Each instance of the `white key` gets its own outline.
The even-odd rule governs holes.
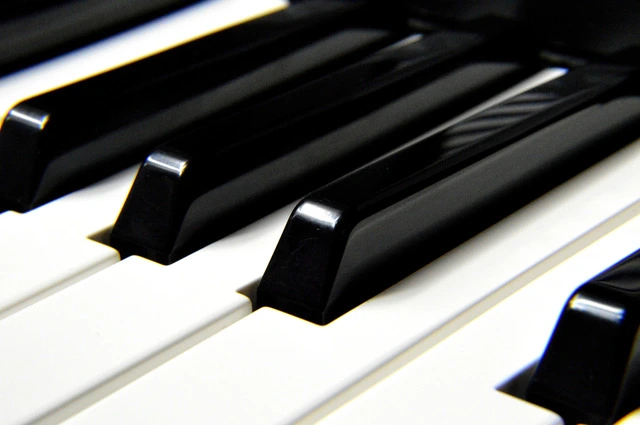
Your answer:
[[[0,363],[0,424],[56,423],[108,394],[251,312],[250,300],[235,290],[248,290],[247,283],[256,283],[264,270],[292,207],[290,206],[171,266],[164,266],[133,256],[87,279],[0,322],[0,339],[10,348]],[[247,256],[254,260],[247,264]]]
[[[383,381],[385,395],[389,395],[388,399],[382,400],[378,386],[318,423],[324,425],[360,423],[370,425],[408,424],[485,425],[563,425],[562,419],[556,414],[518,399],[491,389],[473,387],[468,385],[464,386],[456,382],[441,381],[438,377],[420,375],[419,379],[409,382],[407,388],[400,388],[394,375],[388,380],[393,380],[393,385]],[[368,400],[361,401],[375,391],[377,405]],[[398,393],[391,393],[391,388],[396,389]]]
[[[406,397],[411,398],[415,401],[416,393],[427,393],[421,404],[416,401],[411,407],[417,416],[427,423],[438,423],[431,420],[438,417],[438,411],[456,408],[466,410],[468,403],[473,403],[474,391],[469,392],[470,387],[480,394],[490,390],[494,390],[539,359],[544,350],[565,302],[576,288],[613,264],[640,248],[640,217],[637,217],[562,263],[499,304],[399,371],[321,421],[323,425],[351,424],[357,416],[364,424],[386,423],[377,420],[370,412],[382,403],[385,407],[385,415],[403,414],[402,410],[407,407]],[[440,385],[449,388],[453,387],[467,393],[465,399],[441,397],[436,393]],[[538,423],[525,416],[513,423],[532,425]],[[622,423],[635,423],[640,417],[637,412],[633,420],[631,416]],[[467,424],[463,421],[447,421],[448,424]],[[539,409],[533,405],[529,405],[532,410]]]
[[[87,238],[112,226],[123,204],[135,176],[136,169],[132,168],[110,178],[64,197],[24,214],[19,214],[11,211],[0,215],[0,232],[3,236],[3,242],[0,246],[0,256],[2,263],[0,270],[0,318],[5,317],[102,269],[120,260],[117,250]]]
[[[640,193],[635,184],[640,173],[640,141],[628,147],[519,211],[393,287],[326,326],[317,326],[268,308],[257,311],[70,419],[67,424],[107,424],[115,417],[124,424],[221,423],[273,423],[312,422],[326,415],[432,347],[475,317],[552,267],[638,214]]]
[[[102,182],[45,205],[21,216],[11,212],[0,215],[0,232],[3,236],[3,243],[0,247],[0,256],[3,260],[0,269],[0,319],[7,316],[120,260],[118,253],[109,247],[87,239],[111,227],[116,219],[135,175],[135,169],[130,169]],[[0,113],[4,116],[12,106],[24,99],[150,55],[286,6],[287,2],[280,0],[256,2],[248,0],[219,0],[203,2],[119,35],[34,67],[0,79]]]

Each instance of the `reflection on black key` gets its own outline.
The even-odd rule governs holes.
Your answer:
[[[329,322],[543,193],[630,140],[630,134],[640,137],[640,98],[632,97],[598,104],[520,140],[524,136],[586,104],[623,80],[622,74],[601,69],[587,69],[574,72],[516,97],[446,131],[425,139],[361,169],[311,194],[300,202],[291,216],[258,289],[259,306],[270,306],[320,324]]]
[[[43,60],[117,32],[121,31],[197,2],[193,0],[129,0],[125,1],[103,0],[20,0],[0,2],[0,74],[8,72]]]
[[[527,400],[560,414],[567,424],[610,425],[640,406],[640,363],[638,333],[640,326],[640,252],[636,252],[577,289],[566,304],[548,345],[529,386],[527,394]]]
[[[338,31],[330,35],[325,33],[340,26],[359,8],[349,5],[322,2],[296,6],[279,13],[219,33],[140,62],[23,102],[9,112],[0,133],[0,207],[24,211],[97,180],[143,158],[150,149],[178,132],[190,131],[205,119],[211,119],[249,105],[274,93],[314,78],[390,43],[394,38],[388,31],[364,27]]]
[[[436,124],[440,123],[526,75],[527,69],[522,65],[500,62],[478,63],[450,71],[449,63],[483,42],[483,36],[447,32],[421,37],[411,37],[359,63],[257,106],[251,110],[169,143],[151,154],[141,169],[112,233],[112,244],[123,255],[137,254],[164,263],[170,263],[195,250],[359,166]],[[425,80],[434,82],[416,90]]]

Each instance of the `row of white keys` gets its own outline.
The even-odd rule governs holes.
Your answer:
[[[242,294],[251,294],[266,266],[293,206],[291,205],[167,267],[133,256],[83,281],[0,322],[0,339],[12,342],[12,348],[5,353],[7,361],[0,365],[0,392],[10,395],[0,400],[0,409],[11,406],[8,423],[28,423],[36,419],[43,423],[53,423],[72,414],[251,312],[251,302]],[[559,76],[564,71],[552,69],[540,73],[474,109],[486,108],[497,101]],[[57,208],[67,212],[72,210],[61,207],[73,195],[50,204],[50,212]],[[81,208],[97,207],[94,202],[82,202],[88,198],[78,195]],[[35,380],[48,383],[40,388],[34,388],[29,384]]]
[[[256,282],[262,274],[292,207],[288,207],[168,267],[134,256],[128,258],[113,266],[7,318],[0,322],[0,337],[6,344],[0,368],[0,424],[57,423],[192,346],[251,312],[251,303],[247,297],[235,291],[245,288],[247,282]]]
[[[273,423],[312,422],[323,417],[427,350],[500,300],[640,212],[640,193],[634,183],[640,173],[640,141],[623,150],[563,185],[386,291],[326,326],[321,327],[265,307],[242,319],[68,420],[68,425],[112,423],[113,417],[126,424],[219,423]],[[8,329],[0,323],[0,338],[6,341]],[[37,305],[21,314],[32,313],[35,327]],[[19,330],[15,328],[11,337],[15,339]]]
[[[0,247],[0,256],[3,260],[0,269],[0,319],[9,315],[119,260],[117,251],[87,238],[112,226],[120,210],[135,175],[135,169],[130,169],[100,183],[50,203],[23,215],[11,212],[0,215],[0,232],[3,236],[3,243]],[[204,2],[124,33],[27,70],[0,79],[0,111],[3,117],[12,106],[21,100],[59,87],[225,28],[286,6],[286,2],[279,0],[256,2],[248,0],[215,0]]]
[[[472,415],[476,424],[513,424],[530,425],[562,423],[559,418],[539,407],[501,393],[496,390],[539,359],[543,352],[564,304],[576,288],[609,267],[640,248],[640,217],[636,217],[551,270],[505,300],[399,371],[321,421],[322,425],[352,424],[355,420],[369,424],[390,423],[388,418],[395,418],[401,423],[431,423],[464,424],[469,422],[460,419],[466,414]],[[624,424],[640,423],[640,410],[624,420]],[[486,402],[486,406],[478,406],[476,397]],[[487,399],[486,394],[491,394],[492,402]],[[514,420],[515,413],[523,415]]]

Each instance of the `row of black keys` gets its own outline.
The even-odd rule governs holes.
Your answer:
[[[437,29],[414,34],[406,27],[394,25],[363,2],[301,2],[285,10],[136,63],[20,103],[8,114],[0,133],[0,198],[4,208],[25,211],[95,181],[147,156],[111,235],[111,243],[123,256],[135,254],[169,264],[307,193],[291,217],[258,290],[258,302],[324,325],[394,282],[582,170],[640,136],[640,105],[633,70],[609,65],[591,65],[571,70],[567,75],[490,108],[446,130],[427,137],[418,136],[539,70],[544,65],[524,35],[494,27],[487,31],[465,32]]]

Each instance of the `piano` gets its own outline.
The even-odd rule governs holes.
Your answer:
[[[121,256],[109,237],[138,173],[145,156],[109,175],[20,211],[7,210],[0,215],[0,342],[0,424],[263,424],[308,423],[335,424],[444,423],[552,425],[565,423],[560,414],[526,400],[526,390],[564,305],[576,288],[640,248],[640,141],[629,140],[606,155],[501,219],[432,258],[425,254],[424,263],[365,301],[321,324],[261,302],[260,283],[297,202],[294,198],[195,251],[161,264],[133,251]],[[509,84],[453,116],[445,116],[408,143],[418,143],[470,122],[481,114],[596,62],[633,74],[640,37],[637,24],[640,9],[632,0],[611,8],[596,3],[482,1],[460,7],[436,0],[403,4],[411,31],[394,38],[375,38],[376,51],[415,43],[415,34],[476,29],[477,23],[515,22],[523,27],[535,60],[523,74],[504,74]],[[24,65],[0,78],[1,115],[44,129],[50,117],[16,113],[21,102],[74,84],[216,33],[305,4],[274,0],[207,0],[186,6],[124,31],[36,64]],[[635,98],[633,81],[612,89],[616,98]],[[623,420],[612,420],[621,425],[640,423],[640,413],[631,413]],[[527,130],[526,141],[550,130],[551,126]],[[372,52],[358,50],[350,60],[359,60]],[[406,146],[400,145],[381,158],[392,157]],[[98,122],[109,117],[84,113]],[[5,117],[0,136],[10,125]],[[182,175],[180,164],[169,171]],[[573,118],[566,111],[557,120]],[[323,77],[312,75],[306,85]]]

